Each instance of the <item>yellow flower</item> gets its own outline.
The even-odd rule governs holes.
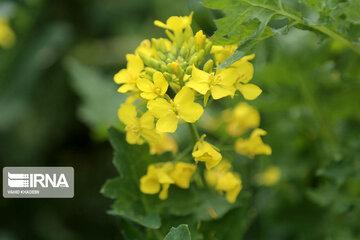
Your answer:
[[[226,192],[226,198],[228,202],[233,203],[237,200],[236,199],[242,188],[242,183],[240,177],[236,174],[230,171],[231,165],[225,162],[220,164],[216,167],[212,169],[205,172],[205,178],[208,184],[213,187],[218,191],[222,193],[222,192]]]
[[[208,91],[210,91],[213,99],[219,99],[227,96],[231,96],[233,97],[235,93],[235,89],[234,85],[236,81],[236,74],[234,69],[230,68],[221,71],[217,71],[216,74],[212,73],[208,73],[197,68],[193,65],[192,72],[192,76],[190,80],[185,85],[195,90],[204,96]]]
[[[250,54],[252,55],[245,56],[236,62],[231,65],[230,68],[234,68],[236,69],[237,79],[235,85],[236,89],[240,91],[244,98],[248,100],[253,100],[255,99],[261,94],[262,90],[257,86],[253,84],[249,84],[248,82],[253,78],[254,69],[252,64],[248,61],[251,60],[255,57],[255,54]]]
[[[249,129],[258,127],[260,123],[260,116],[258,111],[257,110],[246,103],[239,103],[231,113],[231,115],[228,119],[224,119],[228,122],[227,124],[227,128],[226,128],[228,133],[233,136],[238,136],[244,133]]]
[[[149,142],[150,148],[150,154],[161,154],[165,152],[171,151],[174,155],[177,153],[178,149],[178,147],[174,139],[168,134],[162,133],[161,135],[160,133],[160,137],[159,141],[153,141]]]
[[[125,129],[126,133],[126,139],[129,144],[143,144],[145,140],[149,142],[154,141],[159,141],[160,135],[155,131],[154,124],[154,117],[148,112],[144,113],[139,119],[137,116],[136,107],[130,103],[126,103],[121,105],[118,112],[118,116],[120,120],[126,125]]]
[[[128,62],[127,64],[127,68],[125,69],[120,70],[117,74],[114,75],[114,81],[118,84],[123,84],[118,90],[118,92],[125,93],[132,90],[136,89],[136,80],[138,79],[140,72],[144,69],[144,65],[140,57],[136,55],[132,54],[128,54],[127,53],[126,58]]]
[[[14,45],[16,38],[16,37],[13,31],[10,27],[7,19],[3,18],[0,18],[0,47],[6,48],[6,49],[10,48]]]
[[[151,100],[157,97],[162,96],[165,94],[168,88],[168,83],[161,72],[155,72],[153,75],[153,79],[154,83],[149,80],[144,78],[138,78],[136,82],[137,87],[143,92],[139,95],[144,99]]]
[[[176,95],[174,99],[169,101],[163,98],[159,98],[152,100],[148,101],[147,107],[150,113],[158,119],[156,125],[156,129],[160,132],[175,132],[177,128],[179,118],[184,120],[184,121],[192,123],[197,121],[200,117],[204,111],[201,105],[194,102],[195,98],[195,92],[188,88],[184,86]]]
[[[214,57],[215,64],[218,66],[234,53],[237,48],[237,45],[226,45],[224,46],[212,46],[211,51]]]
[[[241,82],[242,83],[247,83],[253,78],[254,70],[253,64],[250,62],[249,61],[249,60],[253,60],[255,58],[255,54],[251,54],[243,57],[239,60],[232,64],[230,67],[233,67],[237,69],[237,81]]]
[[[165,163],[159,163],[153,164],[148,166],[147,174],[140,179],[140,189],[142,193],[149,194],[156,194],[161,190],[159,197],[162,200],[167,199],[168,195],[168,191],[170,184],[174,184],[181,188],[189,188],[191,178],[197,167],[193,164],[179,162],[174,165],[172,162],[167,162]]]
[[[135,52],[135,54],[139,56],[143,55],[149,57],[153,57],[157,58],[157,53],[155,48],[151,46],[151,42],[147,39],[144,39],[136,49]]]
[[[259,183],[264,185],[267,186],[271,186],[277,183],[280,178],[281,174],[281,170],[276,166],[270,166],[260,175],[259,179]]]
[[[204,44],[206,37],[203,33],[203,31],[201,30],[197,32],[194,37],[195,45],[198,48],[202,48]]]
[[[240,138],[235,143],[235,149],[237,153],[247,156],[253,159],[255,155],[261,154],[270,155],[272,152],[271,147],[268,145],[264,144],[261,138],[261,136],[262,136],[266,135],[266,131],[258,128],[254,130],[253,131],[249,137],[250,138],[245,140]]]
[[[140,191],[146,194],[155,194],[159,192],[162,187],[161,193],[160,191],[159,198],[162,200],[167,199],[169,186],[174,183],[174,180],[170,177],[170,173],[173,169],[173,164],[169,162],[170,163],[159,164],[155,164],[149,165],[147,172],[147,174],[140,179]]]
[[[175,183],[178,187],[186,189],[189,188],[190,184],[190,181],[191,177],[196,170],[196,165],[188,163],[181,162],[177,162],[179,163],[176,163],[175,167],[172,173],[171,172],[171,176]]]
[[[193,12],[188,16],[181,17],[175,16],[173,16],[167,19],[166,24],[160,21],[156,20],[154,21],[154,25],[155,25],[162,28],[168,29],[173,31],[175,35],[182,32],[185,28],[191,25]]]
[[[207,136],[204,134],[198,141],[195,145],[193,150],[192,155],[194,158],[195,162],[205,162],[207,170],[208,169],[210,169],[218,165],[222,158],[222,156],[217,148],[203,139]]]

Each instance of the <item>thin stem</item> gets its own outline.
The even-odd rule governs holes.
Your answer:
[[[184,149],[181,153],[176,156],[176,158],[172,161],[176,162],[182,160],[185,156],[189,154],[193,148],[194,147],[190,145],[185,149]]]
[[[200,138],[196,128],[195,124],[192,123],[188,123],[189,128],[192,138],[195,144]]]
[[[351,49],[356,53],[360,55],[360,48],[355,45],[347,39],[342,36],[339,34],[335,32],[334,32],[326,27],[321,25],[317,25],[319,26],[311,26],[312,28],[317,30],[340,42]]]

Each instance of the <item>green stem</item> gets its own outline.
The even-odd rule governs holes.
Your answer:
[[[340,42],[351,49],[356,53],[360,55],[360,48],[355,45],[350,41],[343,36],[335,32],[323,25],[309,25],[304,22],[301,18],[293,14],[286,12],[283,9],[279,10],[265,4],[259,4],[248,0],[244,0],[248,5],[265,9],[274,12],[279,15],[281,15],[293,20],[298,23],[318,31],[330,37],[331,38]]]
[[[192,151],[193,147],[194,146],[189,145],[186,149],[184,149],[181,153],[177,155],[175,159],[172,161],[177,162],[181,160],[185,157]]]
[[[322,25],[319,25],[315,26],[311,26],[312,28],[317,30],[321,32],[326,35],[327,35],[335,40],[336,40],[340,42],[351,49],[356,53],[360,55],[360,48],[355,45],[347,39],[342,36],[339,34],[335,32],[334,32],[326,27]]]
[[[195,144],[200,138],[196,128],[195,124],[192,123],[188,123],[189,128],[192,138]]]

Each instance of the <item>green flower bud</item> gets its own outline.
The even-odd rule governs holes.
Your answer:
[[[209,59],[204,65],[203,70],[209,73],[211,73],[213,70],[213,65],[214,63],[212,59]]]
[[[184,57],[185,58],[187,54],[188,49],[184,46],[182,46],[180,50],[180,56]]]

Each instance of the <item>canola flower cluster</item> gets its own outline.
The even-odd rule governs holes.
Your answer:
[[[166,22],[154,21],[155,25],[164,29],[168,38],[161,38],[142,41],[133,54],[126,54],[127,67],[119,71],[114,77],[114,81],[119,85],[118,92],[129,95],[126,102],[120,106],[118,113],[119,120],[125,125],[126,141],[130,144],[149,144],[151,154],[159,154],[166,151],[171,151],[175,154],[178,150],[176,143],[169,133],[175,132],[180,122],[187,122],[196,141],[192,154],[195,163],[172,162],[149,164],[147,172],[140,180],[140,190],[146,194],[159,194],[159,199],[167,199],[169,186],[173,184],[181,188],[189,188],[192,175],[196,172],[197,162],[204,162],[207,170],[203,173],[208,184],[220,192],[226,192],[226,199],[230,202],[234,202],[242,187],[240,176],[231,170],[231,163],[222,163],[222,156],[219,149],[205,140],[206,135],[198,136],[194,123],[202,116],[209,101],[232,97],[238,92],[247,100],[252,100],[258,97],[262,91],[259,87],[249,82],[253,78],[254,67],[249,61],[255,58],[254,54],[244,57],[228,67],[220,69],[215,68],[235,52],[236,46],[214,46],[201,30],[194,34],[191,27],[192,15],[181,17],[172,16]],[[258,127],[260,119],[256,110],[247,105],[241,105],[228,120],[228,131],[237,135],[243,134],[250,128]],[[238,153],[252,157],[257,154],[271,154],[271,148],[262,142],[261,137],[267,133],[263,130],[257,128],[252,133],[249,139],[238,138],[235,146]]]

